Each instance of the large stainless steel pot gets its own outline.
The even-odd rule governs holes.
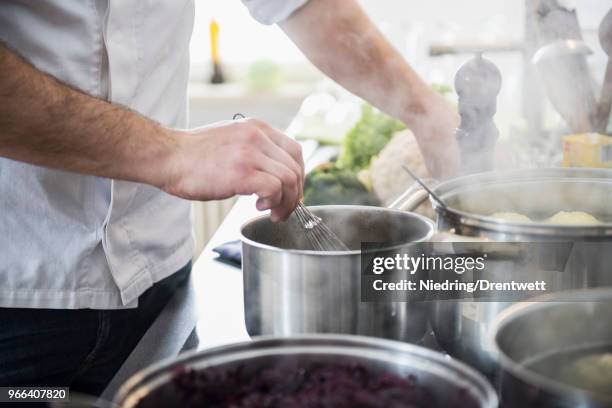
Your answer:
[[[272,223],[267,215],[247,222],[241,229],[242,243],[245,315],[247,330],[250,335],[270,334],[284,336],[306,333],[340,333],[365,335],[407,341],[419,340],[426,333],[428,314],[426,305],[414,298],[405,303],[393,302],[383,303],[361,302],[360,293],[361,276],[360,263],[360,247],[362,242],[379,242],[392,243],[403,252],[419,251],[418,243],[428,240],[434,233],[433,223],[428,219],[416,214],[375,207],[337,205],[331,206],[310,207],[311,211],[322,219],[343,241],[351,250],[343,252],[320,252],[305,250],[304,231],[294,218],[285,223]]]
[[[574,355],[582,356],[595,349],[603,349],[612,350],[612,289],[591,289],[540,297],[529,303],[517,304],[501,313],[494,322],[490,333],[491,341],[500,361],[500,396],[503,407],[516,407],[561,408],[578,407],[587,408],[612,407],[612,389],[609,389],[607,395],[577,387],[575,383],[563,382],[556,376],[571,367],[572,359],[567,356]],[[580,382],[601,381],[602,371],[595,371],[590,378],[580,378]]]
[[[171,390],[170,384],[174,372],[181,367],[202,370],[210,367],[225,368],[241,367],[248,372],[255,372],[262,368],[274,365],[290,359],[297,364],[317,362],[324,363],[353,363],[378,372],[383,371],[402,376],[414,375],[419,384],[430,389],[437,399],[435,406],[430,408],[456,406],[460,400],[474,402],[471,406],[486,408],[497,408],[497,398],[490,384],[474,370],[444,355],[424,348],[392,341],[354,336],[320,335],[312,335],[289,338],[261,338],[248,342],[215,348],[201,352],[187,353],[177,359],[153,366],[133,376],[119,391],[114,401],[119,408],[136,408],[141,401],[147,406],[180,406],[181,402]]]
[[[506,242],[548,242],[545,247],[558,262],[558,268],[535,271],[533,277],[554,283],[552,290],[572,289],[582,287],[596,287],[612,285],[612,274],[607,273],[612,257],[612,171],[589,169],[536,169],[471,175],[448,181],[438,185],[434,191],[448,203],[448,208],[444,208],[431,201],[437,213],[437,229],[471,237],[483,237],[491,241]],[[449,353],[466,361],[487,373],[492,373],[495,367],[494,354],[486,340],[486,334],[493,319],[511,303],[490,301],[483,302],[464,300],[460,301],[439,301],[434,304],[430,320],[438,343]],[[543,219],[561,211],[585,211],[599,218],[605,224],[594,226],[565,226],[540,223],[528,224],[514,223],[491,218],[492,213],[506,211],[523,213],[535,219]],[[514,274],[520,266],[511,261],[496,261],[487,263],[487,273],[493,281]],[[409,199],[411,208],[419,200]],[[465,274],[462,279],[471,280],[470,274]]]

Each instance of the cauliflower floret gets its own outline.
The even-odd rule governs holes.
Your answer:
[[[369,178],[373,191],[383,204],[387,206],[402,194],[409,187],[415,182],[402,168],[402,164],[411,169],[417,176],[425,178],[429,176],[423,157],[420,151],[416,140],[413,134],[410,130],[403,130],[394,134],[389,142],[372,161],[368,172]],[[416,212],[432,218],[436,217],[429,201],[427,201],[417,208]]]

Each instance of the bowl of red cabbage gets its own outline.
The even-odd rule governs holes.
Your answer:
[[[201,407],[214,408],[218,407],[323,408],[350,407],[373,408],[377,407],[428,408],[490,408],[497,407],[497,396],[487,380],[471,368],[443,354],[421,347],[399,342],[358,336],[334,335],[309,335],[289,338],[263,337],[246,342],[185,354],[176,359],[153,366],[133,376],[119,391],[114,402],[121,408],[149,408],[175,406],[190,408]]]

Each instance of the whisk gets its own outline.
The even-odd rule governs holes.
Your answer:
[[[348,248],[336,234],[327,227],[320,217],[315,215],[300,202],[294,212],[304,230],[306,236],[311,246],[318,251],[348,251]]]
[[[347,251],[349,250],[336,234],[331,231],[323,222],[321,218],[315,215],[300,202],[294,211],[300,223],[305,231],[306,236],[313,249],[317,251]],[[244,115],[240,113],[236,113],[233,117],[233,120],[240,119],[245,119]]]

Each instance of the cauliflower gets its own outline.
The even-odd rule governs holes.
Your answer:
[[[410,130],[405,130],[394,134],[389,142],[372,161],[369,171],[369,178],[373,191],[383,204],[387,206],[397,198],[415,182],[408,173],[402,169],[402,164],[411,169],[414,173],[420,177],[427,178],[429,174],[415,138],[413,134]],[[428,200],[415,211],[431,218],[436,217]]]

